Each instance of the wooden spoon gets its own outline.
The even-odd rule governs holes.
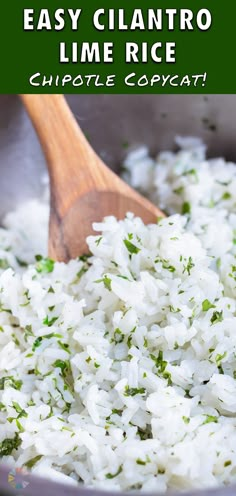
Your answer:
[[[88,252],[88,247],[86,243],[86,237],[93,233],[92,223],[100,221],[106,216],[113,215],[120,219],[124,218],[127,212],[132,212],[136,215],[141,217],[145,223],[156,223],[158,217],[164,215],[159,209],[132,189],[107,167],[97,155],[89,144],[77,123],[62,95],[30,95],[20,95],[37,133],[46,157],[50,178],[51,203],[49,233],[49,256],[55,260],[66,261]]]

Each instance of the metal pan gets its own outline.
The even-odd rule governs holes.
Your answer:
[[[68,101],[76,117],[95,149],[117,173],[126,151],[126,146],[146,143],[154,154],[161,150],[172,148],[175,135],[190,135],[202,137],[208,146],[209,155],[223,156],[230,160],[236,160],[236,143],[235,134],[236,112],[236,96],[232,95],[117,95],[69,95]],[[0,188],[0,219],[8,211],[14,208],[23,201],[32,197],[40,196],[42,189],[41,177],[45,170],[45,164],[39,144],[28,118],[17,96],[13,95],[0,95],[0,169],[1,173]],[[23,487],[14,488],[14,482],[8,480],[11,468],[0,464],[0,496],[75,496],[111,496],[112,493],[86,489],[82,486],[72,487],[41,479],[29,474],[17,474],[17,483]],[[211,490],[187,492],[185,496],[236,496],[236,486]]]

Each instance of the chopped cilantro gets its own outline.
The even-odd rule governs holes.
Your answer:
[[[102,239],[102,236],[101,236],[95,240],[95,244],[98,246],[100,243]]]
[[[7,456],[11,455],[13,451],[18,449],[21,444],[21,440],[19,437],[18,433],[16,433],[14,438],[9,439],[9,438],[4,439],[0,444],[0,458],[4,457],[2,456]]]
[[[211,319],[211,323],[212,325],[217,323],[223,321],[223,311],[215,311],[212,316]]]
[[[45,316],[47,317],[43,320],[43,324],[49,327],[50,327],[55,323],[58,318],[56,315],[56,317],[52,317],[50,320],[48,316]]]
[[[212,308],[215,308],[215,305],[211,303],[208,299],[205,299],[202,303],[202,311],[206,312],[207,311]]]
[[[9,264],[6,258],[2,259],[0,259],[0,269],[5,270],[8,268],[9,268]]]
[[[123,241],[127,249],[131,255],[134,254],[138,254],[140,252],[140,248],[139,248],[132,243],[127,239],[124,239]]]
[[[178,195],[181,195],[182,194],[184,190],[184,186],[181,186],[173,190],[174,193]]]
[[[144,465],[142,466],[146,465],[147,462],[143,460],[142,461],[139,457],[137,460],[136,458],[136,464],[140,465]]]
[[[126,276],[119,274],[117,274],[117,277],[122,278],[122,279],[130,281],[130,279]]]
[[[58,345],[65,351],[69,354],[71,354],[70,350],[69,349],[69,345],[68,343],[64,343],[60,341],[58,341]]]
[[[196,169],[192,168],[193,169],[187,170],[183,173],[183,176],[190,175],[191,175],[195,178],[195,182],[198,182],[198,177]]]
[[[52,259],[48,258],[44,258],[40,255],[36,255],[35,258],[37,263],[36,264],[36,269],[38,273],[49,273],[53,272],[55,263]]]
[[[223,192],[222,199],[223,200],[229,200],[231,198],[231,194],[229,192],[225,192],[224,194]]]
[[[122,144],[122,146],[125,150],[126,149],[129,147],[129,142],[128,141],[124,141]]]
[[[124,395],[127,396],[134,396],[138,394],[144,394],[146,393],[146,389],[142,387],[140,388],[130,388],[127,384],[125,387],[125,391]]]
[[[18,412],[18,416],[17,418],[25,417],[29,416],[28,415],[25,410],[23,410],[17,402],[13,401],[12,404],[12,406],[15,410],[17,414]]]
[[[43,455],[38,455],[33,458],[29,460],[24,464],[28,469],[32,469],[35,464],[39,461],[40,461]]]
[[[18,339],[13,332],[12,337],[12,341],[16,344],[14,345],[19,346],[20,344],[19,340]]]
[[[28,267],[28,263],[26,261],[19,259],[21,258],[15,257],[17,262],[19,266],[24,267]]]
[[[87,262],[90,257],[91,259],[92,254],[90,252],[89,254],[85,254],[81,256],[78,257],[79,262],[80,261]]]
[[[58,359],[53,363],[53,367],[62,369],[61,370],[61,373],[63,377],[67,377],[68,374],[71,374],[71,369],[70,362],[67,360],[64,361],[60,359]]]
[[[191,255],[188,259],[187,265],[184,266],[183,273],[187,272],[188,274],[189,276],[191,272],[191,269],[196,265],[193,262]]]
[[[34,335],[32,331],[32,326],[30,325],[26,325],[25,327],[24,334],[24,338],[26,342],[28,340],[26,339],[30,336],[33,336]]]
[[[23,382],[20,380],[15,380],[13,376],[6,376],[0,379],[0,390],[4,390],[6,386],[7,387],[11,387],[17,390],[20,390],[22,386]]]
[[[191,213],[191,206],[189,202],[184,202],[182,206],[182,215],[189,214]]]
[[[112,409],[112,414],[116,414],[120,416],[122,415],[122,410],[116,409]]]
[[[223,359],[227,356],[227,352],[222,353],[224,354],[218,354],[216,355],[216,359],[215,359],[216,361],[216,365],[219,367],[220,366]]]
[[[216,265],[217,269],[220,269],[221,264],[221,260],[219,257],[216,261]]]
[[[154,262],[155,263],[161,263],[163,268],[164,269],[168,270],[168,271],[173,273],[174,272],[176,271],[176,268],[170,264],[168,260],[162,259],[158,257],[157,257]]]
[[[173,305],[169,305],[169,307],[168,307],[171,313],[179,313],[181,310],[178,308],[174,308]]]
[[[218,418],[215,416],[210,415],[206,415],[205,414],[206,418],[202,425],[204,425],[210,423],[218,423]]]
[[[62,336],[61,334],[51,333],[50,334],[44,335],[37,338],[36,339],[33,344],[32,349],[32,351],[35,351],[41,344],[44,338],[45,339],[50,339],[54,337],[57,338],[62,338]]]
[[[161,350],[160,349],[157,358],[155,355],[151,354],[150,356],[151,358],[155,363],[156,368],[161,372],[164,372],[167,365],[167,362],[163,360],[163,351]]]
[[[19,421],[20,420],[16,419],[16,425],[20,433],[23,433],[24,432],[24,428],[23,427]]]
[[[76,281],[74,282],[78,282],[84,274],[88,271],[88,267],[83,266],[80,270],[80,271],[77,272],[76,277]]]
[[[107,473],[106,476],[107,479],[112,479],[116,477],[121,473],[123,469],[122,464],[118,469],[116,473],[112,474],[113,473]]]
[[[111,260],[111,264],[113,264],[117,269],[118,265],[115,261]]]
[[[171,385],[172,383],[171,377],[171,373],[167,371],[166,372],[167,361],[163,360],[163,351],[161,350],[160,349],[157,358],[155,355],[151,354],[150,353],[150,357],[155,363],[156,369],[157,367],[158,374],[161,374],[165,380],[166,379],[168,381],[168,385]]]
[[[99,279],[93,282],[98,283],[104,282],[103,283],[105,287],[108,291],[111,291],[111,280],[107,275],[103,275],[105,276],[101,279]]]
[[[116,328],[114,332],[114,339],[116,343],[119,343],[123,341],[124,339],[124,335],[119,328]]]

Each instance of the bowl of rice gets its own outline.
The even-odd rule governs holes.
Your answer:
[[[234,96],[79,96],[67,97],[72,109],[96,151],[133,187],[152,200],[166,213],[167,217],[147,226],[130,211],[121,222],[111,216],[93,224],[94,234],[87,239],[89,253],[66,264],[56,262],[47,257],[48,203],[48,179],[42,153],[31,125],[19,101],[13,96],[1,96],[0,159],[1,163],[0,296],[0,493],[38,496],[44,491],[49,496],[110,495],[117,491],[156,494],[185,492],[190,496],[198,493],[221,496],[235,494],[236,470],[236,167],[236,152],[232,118],[236,105]]]

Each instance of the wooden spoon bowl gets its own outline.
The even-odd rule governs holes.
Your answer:
[[[131,188],[106,166],[93,150],[82,132],[62,95],[20,95],[40,140],[47,162],[50,178],[50,188],[51,196],[49,234],[49,256],[55,260],[66,261],[88,252],[86,241],[87,236],[93,233],[92,223],[101,221],[105,216],[113,215],[119,219],[124,218],[127,212],[132,212],[137,216],[141,217],[145,224],[156,223],[157,218],[164,215],[158,208]]]

